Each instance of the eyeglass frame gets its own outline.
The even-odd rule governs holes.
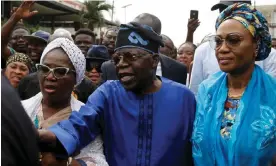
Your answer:
[[[212,49],[217,50],[221,48],[224,42],[226,43],[227,47],[231,48],[232,49],[239,46],[244,39],[244,37],[238,33],[230,33],[224,38],[222,38],[217,35],[214,35],[210,36],[208,42],[209,40],[209,44]],[[238,44],[234,45],[229,44],[227,41],[227,37],[232,36],[230,35],[234,35],[233,34],[239,37],[239,41],[240,40]],[[222,41],[219,47],[217,47],[217,44],[214,40],[215,45],[215,49],[212,45],[212,39],[215,39],[215,37],[219,37],[221,40]]]
[[[50,68],[49,66],[42,64],[37,64],[35,65],[38,72],[39,72],[39,66],[47,67],[49,69],[48,73],[43,75],[43,76],[47,77],[51,72],[56,79],[61,79],[67,75],[68,75],[69,71],[70,72],[76,73],[76,71],[72,69],[65,67],[60,67]],[[65,72],[64,76],[60,77],[58,77],[54,74],[54,70],[59,69],[59,68],[66,69],[66,74]]]

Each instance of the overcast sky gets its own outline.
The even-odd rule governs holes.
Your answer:
[[[194,42],[199,43],[205,35],[215,32],[214,27],[216,19],[219,13],[218,11],[211,11],[211,7],[220,0],[114,0],[114,7],[115,5],[114,14],[114,20],[118,19],[121,23],[125,23],[125,10],[121,7],[129,4],[133,4],[126,8],[126,22],[130,22],[132,20],[138,15],[142,13],[150,13],[155,15],[161,20],[162,24],[162,33],[167,35],[173,40],[175,45],[178,47],[181,43],[185,41],[186,37],[187,27],[187,22],[190,15],[190,10],[199,10],[199,19],[201,24],[196,31],[194,37]],[[256,0],[256,5],[263,5],[276,4],[276,0]],[[105,16],[108,20],[111,20],[111,14],[106,13]],[[109,3],[112,4],[112,0],[105,0]]]

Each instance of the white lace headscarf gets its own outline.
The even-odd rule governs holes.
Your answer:
[[[52,50],[56,48],[62,48],[68,56],[74,67],[76,72],[76,81],[77,85],[81,83],[81,82],[84,78],[85,75],[86,61],[85,57],[79,48],[70,40],[66,38],[57,38],[48,44],[44,50],[41,57],[40,62],[42,65],[42,62],[46,54],[50,52]]]

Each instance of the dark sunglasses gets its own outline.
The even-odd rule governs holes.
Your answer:
[[[36,64],[37,71],[44,76],[48,76],[50,73],[51,72],[52,72],[55,78],[59,79],[65,77],[68,73],[72,72],[75,73],[75,70],[69,69],[71,68],[61,67],[51,68],[46,65],[40,64]]]
[[[103,62],[88,62],[87,60],[86,67],[86,71],[89,72],[93,69],[94,69],[98,72],[101,73],[101,67]]]
[[[215,36],[211,36],[209,40],[211,48],[215,49],[216,50],[220,48],[221,48],[221,45],[222,47],[224,40],[226,43],[227,47],[231,48],[231,49],[239,46],[243,40],[244,39],[241,35],[232,33],[231,33],[227,35],[224,39],[219,36],[213,35]]]
[[[116,66],[120,61],[122,59],[126,62],[130,64],[131,63],[135,61],[141,57],[148,55],[149,54],[132,54],[128,52],[124,53],[114,53],[112,59],[113,62]]]

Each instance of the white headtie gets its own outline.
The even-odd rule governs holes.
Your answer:
[[[48,44],[44,50],[41,57],[40,62],[42,65],[42,61],[46,54],[52,50],[56,48],[62,48],[68,56],[74,67],[76,72],[76,79],[77,85],[81,83],[81,82],[84,78],[86,65],[86,61],[85,57],[81,51],[73,42],[66,38],[57,38]]]

